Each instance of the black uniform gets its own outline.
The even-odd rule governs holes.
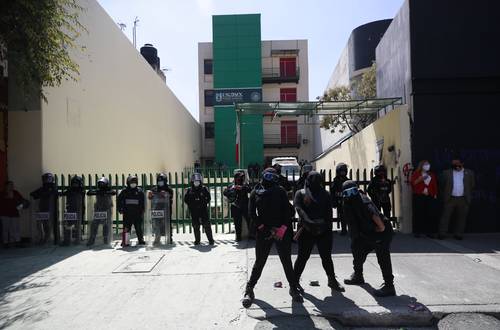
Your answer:
[[[36,200],[39,200],[37,212],[49,213],[49,220],[45,221],[37,221],[37,225],[40,235],[40,243],[46,243],[50,240],[51,230],[54,237],[54,243],[58,244],[59,238],[58,240],[59,233],[57,223],[57,204],[58,194],[56,185],[51,174],[50,183],[47,179],[48,174],[44,174],[42,177],[43,186],[30,193],[31,197]]]
[[[390,246],[392,239],[393,231],[390,222],[381,215],[377,208],[369,198],[365,194],[361,193],[344,201],[344,214],[349,226],[349,231],[351,238],[351,248],[353,256],[353,261],[354,275],[359,278],[363,278],[363,265],[366,260],[367,255],[374,250],[386,285],[393,286],[393,278],[392,267],[390,253]],[[375,224],[372,219],[373,215],[379,216],[385,223],[385,231],[381,233],[375,232]]]
[[[347,223],[344,217],[344,213],[342,197],[342,186],[344,182],[350,180],[347,176],[337,175],[333,180],[330,186],[330,190],[332,205],[333,208],[336,208],[337,212],[337,217],[341,224],[341,230],[342,234],[347,233]]]
[[[391,204],[390,195],[392,191],[392,182],[384,176],[374,176],[370,182],[367,188],[368,194],[377,208],[383,211],[384,216],[390,218],[391,210]]]
[[[138,238],[138,244],[145,244],[143,234],[143,229],[145,205],[145,196],[142,190],[138,187],[132,188],[129,186],[119,193],[117,202],[118,206],[118,210],[123,216],[124,229],[130,234],[133,224]]]
[[[245,219],[249,234],[252,235],[253,231],[252,227],[251,222],[248,216],[248,203],[249,199],[248,195],[250,192],[250,187],[246,184],[233,184],[224,190],[224,196],[226,196],[231,203],[231,215],[232,215],[235,227],[236,241],[242,241],[242,228],[243,218]]]
[[[256,259],[247,286],[253,288],[260,277],[273,244],[276,243],[276,247],[289,284],[291,288],[296,288],[297,282],[293,269],[291,259],[291,251],[292,231],[290,217],[290,210],[287,195],[284,189],[276,184],[266,188],[262,184],[258,184],[250,194],[249,207],[249,213],[256,227]],[[288,226],[285,235],[281,241],[270,238],[270,230],[273,228],[278,228],[283,225]]]
[[[98,230],[100,224],[102,225],[103,241],[104,244],[108,244],[111,240],[110,238],[112,227],[111,212],[113,205],[113,196],[117,194],[115,191],[110,189],[107,185],[107,179],[106,181],[106,185],[99,186],[98,183],[98,189],[92,189],[87,192],[87,196],[95,196],[94,212],[106,212],[108,217],[104,220],[100,220],[92,219],[90,230],[90,236],[87,245],[89,246],[94,245]]]
[[[184,201],[188,206],[191,216],[193,229],[195,237],[195,244],[199,244],[201,239],[200,226],[201,224],[204,229],[210,244],[214,243],[211,226],[209,219],[208,210],[208,204],[210,203],[211,197],[209,192],[207,188],[203,186],[195,187],[191,182],[191,187],[187,189],[184,197]]]
[[[71,243],[72,238],[74,238],[77,244],[81,241],[82,231],[82,225],[85,212],[85,191],[83,186],[71,186],[60,195],[66,197],[65,212],[70,213],[76,213],[77,217],[76,221],[65,221],[63,218],[63,240],[62,245],[67,245]],[[74,229],[74,237],[71,236]]]
[[[332,212],[330,195],[326,190],[322,188],[313,194],[307,187],[296,192],[294,200],[294,205],[300,218],[299,223],[299,227],[300,235],[298,239],[298,255],[294,265],[294,271],[298,280],[300,278],[314,246],[316,245],[321,258],[323,267],[329,279],[335,279],[335,275],[333,263],[331,255],[332,251]]]

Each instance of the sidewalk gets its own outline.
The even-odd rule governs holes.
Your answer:
[[[292,304],[283,272],[275,251],[270,257],[255,291],[257,300],[250,310],[241,309],[240,299],[254,256],[253,242],[236,245],[232,235],[218,235],[216,237],[217,246],[192,246],[190,235],[175,235],[176,244],[170,248],[149,250],[142,248],[89,250],[83,247],[55,247],[0,250],[0,328],[25,329],[215,329],[237,328],[243,329],[296,328],[341,328],[340,322],[345,326],[430,326],[436,319],[453,312],[482,312],[500,316],[500,234],[470,235],[463,241],[441,241],[396,234],[393,245],[393,265],[398,296],[391,298],[375,298],[369,293],[383,281],[374,255],[370,255],[365,266],[365,278],[368,284],[362,287],[346,287],[346,293],[332,293],[327,286],[320,259],[315,250],[307,265],[301,281],[306,291],[304,304]],[[353,271],[348,238],[334,234],[334,263],[339,281],[348,276]],[[310,280],[319,280],[320,287],[308,286]],[[273,284],[278,281],[284,282],[284,288],[274,288]]]

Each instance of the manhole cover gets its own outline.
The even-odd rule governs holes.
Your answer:
[[[139,256],[134,256],[130,258],[125,262],[115,269],[112,273],[147,273],[151,272],[158,263],[163,259],[164,255],[153,256],[147,255],[137,255]]]

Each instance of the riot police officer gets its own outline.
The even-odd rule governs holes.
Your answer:
[[[379,165],[374,168],[374,176],[371,180],[367,188],[367,192],[370,197],[375,205],[378,209],[383,211],[384,216],[390,218],[391,208],[391,204],[390,195],[392,191],[392,183],[387,177],[387,168],[383,165]]]
[[[322,264],[328,278],[328,286],[337,291],[345,291],[343,287],[336,280],[332,258],[332,211],[330,194],[324,188],[323,183],[323,179],[320,173],[311,170],[306,179],[304,188],[297,191],[294,200],[294,205],[299,216],[299,226],[297,234],[295,236],[298,242],[298,255],[294,265],[294,272],[298,281],[300,278],[314,246],[316,245],[322,261]],[[303,290],[299,284],[299,290]]]
[[[107,244],[111,243],[112,227],[111,211],[113,206],[112,196],[116,195],[115,191],[111,189],[108,178],[102,177],[97,181],[97,189],[92,189],[87,192],[87,196],[95,196],[94,209],[94,214],[98,212],[106,215],[105,220],[104,217],[97,219],[95,217],[91,220],[90,235],[86,246],[92,246],[95,242],[99,226],[102,225],[103,243]]]
[[[190,186],[187,190],[184,197],[184,201],[188,206],[191,215],[193,230],[195,237],[194,245],[199,245],[201,238],[200,225],[202,225],[210,245],[215,243],[213,238],[211,226],[209,219],[208,208],[211,198],[209,190],[203,185],[203,177],[198,173],[194,173],[191,177]]]
[[[159,173],[156,177],[156,186],[152,188],[148,195],[148,199],[151,200],[151,210],[171,210],[173,199],[173,190],[169,187],[168,182],[167,176],[163,173]],[[153,233],[155,237],[153,244],[159,244],[162,235],[167,235],[165,225],[166,227],[165,219],[157,218],[153,218],[152,223]],[[172,242],[172,228],[171,223],[172,222],[168,221],[168,226],[170,226],[168,233],[170,242]],[[170,217],[170,214],[165,214],[164,217]],[[168,200],[165,199],[168,194]],[[166,205],[167,202],[170,205]]]
[[[342,186],[345,181],[350,180],[347,175],[348,171],[347,165],[344,163],[339,163],[336,167],[336,175],[333,180],[330,186],[330,192],[332,201],[332,205],[337,211],[337,217],[341,224],[341,235],[343,236],[347,234],[347,224],[345,220],[343,215],[342,194]]]
[[[127,187],[120,192],[118,196],[118,210],[120,214],[123,214],[123,225],[124,229],[122,235],[122,246],[129,246],[128,240],[125,238],[130,234],[133,224],[138,238],[138,245],[145,245],[143,234],[143,229],[145,205],[145,196],[143,191],[138,186],[138,178],[135,176],[128,176],[126,181]]]
[[[351,238],[351,248],[353,256],[353,264],[354,272],[350,278],[344,280],[344,283],[350,285],[359,285],[364,284],[363,265],[369,253],[375,250],[377,260],[382,272],[384,283],[382,287],[375,291],[375,295],[382,297],[395,295],[394,280],[390,252],[390,246],[392,239],[393,231],[390,222],[379,211],[367,195],[362,192],[354,181],[348,180],[343,185],[344,214],[349,226],[349,231]]]
[[[302,302],[303,300],[298,288],[298,282],[294,273],[291,260],[291,250],[292,232],[289,203],[287,195],[285,191],[279,184],[279,176],[273,168],[268,168],[263,173],[261,183],[256,186],[251,192],[249,202],[249,212],[256,227],[256,258],[249,281],[247,283],[242,303],[243,307],[248,308],[251,306],[255,297],[253,289],[260,277],[273,244],[275,244],[287,279],[290,287],[289,292],[295,302]]]
[[[228,187],[224,191],[224,196],[226,196],[231,204],[231,214],[233,218],[235,229],[236,241],[238,242],[242,240],[242,231],[243,220],[244,218],[248,229],[249,236],[252,232],[251,224],[248,215],[248,200],[249,202],[248,194],[250,193],[250,189],[249,185],[245,181],[245,172],[237,172],[234,176],[234,183]]]
[[[42,175],[42,187],[41,187],[30,193],[30,195],[34,200],[38,200],[38,208],[37,212],[41,213],[45,213],[49,215],[48,219],[41,220],[37,221],[37,227],[40,237],[40,243],[42,244],[47,243],[50,239],[50,235],[53,234],[55,238],[56,244],[58,235],[57,226],[57,202],[58,194],[54,176],[52,173],[46,173]]]
[[[69,245],[74,235],[75,242],[78,244],[81,240],[82,228],[81,228],[85,211],[85,192],[82,177],[75,175],[70,180],[70,186],[63,192],[61,194],[65,199],[65,212],[71,214],[71,213],[76,214],[76,219],[70,219],[63,217],[62,223],[63,235],[63,245]]]

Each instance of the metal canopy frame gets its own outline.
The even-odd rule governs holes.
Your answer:
[[[402,104],[402,98],[387,98],[341,101],[320,101],[298,102],[272,102],[250,103],[235,103],[235,109],[238,115],[249,115],[256,114],[278,116],[299,116],[303,115],[310,116],[326,115],[341,116],[349,116],[377,114],[379,111]]]

